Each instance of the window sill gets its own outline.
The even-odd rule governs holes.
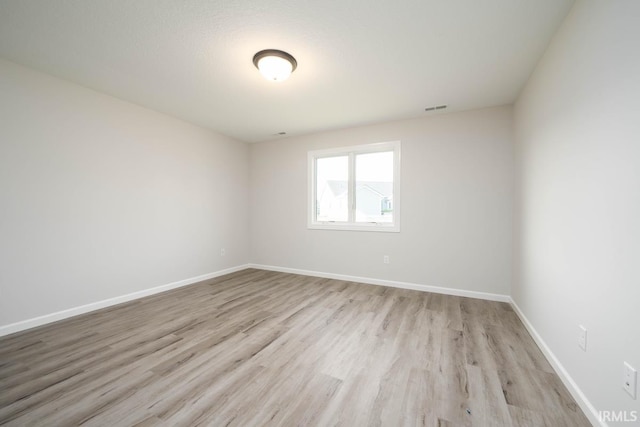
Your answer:
[[[308,224],[307,228],[314,230],[360,231],[377,232],[400,232],[400,228],[399,225],[390,224],[368,223],[340,223],[324,222],[322,223],[314,223]]]

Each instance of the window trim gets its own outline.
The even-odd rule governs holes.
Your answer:
[[[400,232],[400,187],[401,141],[390,141],[360,145],[308,151],[308,180],[307,229],[389,232]],[[356,184],[355,175],[355,155],[364,154],[389,151],[394,151],[393,196],[393,223],[355,223],[355,188]],[[320,158],[342,156],[346,155],[349,159],[349,176],[348,181],[349,189],[348,193],[349,197],[348,202],[349,206],[347,222],[338,222],[316,221],[315,213],[317,208],[316,186],[316,160]]]

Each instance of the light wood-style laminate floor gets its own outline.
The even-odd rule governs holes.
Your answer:
[[[0,338],[0,424],[15,426],[197,426],[296,426],[308,425],[331,426],[590,426],[588,422],[508,304],[465,298],[251,269]]]

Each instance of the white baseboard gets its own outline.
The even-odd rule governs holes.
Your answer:
[[[597,411],[590,402],[545,342],[541,337],[533,326],[513,299],[510,299],[510,303],[516,313],[536,343],[552,366],[555,371],[569,391],[579,406],[593,425],[603,427],[608,427],[607,423],[601,420]]]
[[[0,326],[0,337],[71,317],[111,306],[181,287],[249,268],[247,264],[238,266],[202,275],[151,288],[112,298],[68,309],[26,320],[14,323],[8,325]]]
[[[376,285],[407,289],[472,298],[503,302],[511,302],[511,298],[507,295],[489,293],[425,285],[412,283],[353,276],[290,268],[257,264],[249,264],[250,268],[281,272],[340,280]]]
[[[100,309],[185,286],[249,268],[333,279],[406,289],[510,303],[516,313],[575,400],[594,426],[609,427],[606,423],[600,420],[598,413],[536,330],[513,299],[507,295],[489,293],[386,280],[298,269],[257,264],[245,264],[151,288],[112,298],[6,325],[0,327],[0,337]]]
[[[495,301],[510,302],[510,297],[505,295],[487,293],[409,283],[321,272],[255,264],[246,264],[190,278],[128,294],[103,300],[29,319],[6,325],[0,326],[0,337],[82,314],[144,297],[199,282],[248,268],[252,268],[296,274],[334,279],[422,291],[461,296]]]

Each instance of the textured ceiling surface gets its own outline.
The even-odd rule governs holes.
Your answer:
[[[320,0],[0,0],[0,56],[128,101],[175,116],[244,141],[255,142],[273,139],[278,132],[296,135],[337,128],[438,113],[425,113],[425,107],[447,103],[449,112],[513,103],[574,0]],[[270,48],[288,51],[298,60],[298,68],[286,82],[276,83],[265,80],[251,64],[256,51]]]

